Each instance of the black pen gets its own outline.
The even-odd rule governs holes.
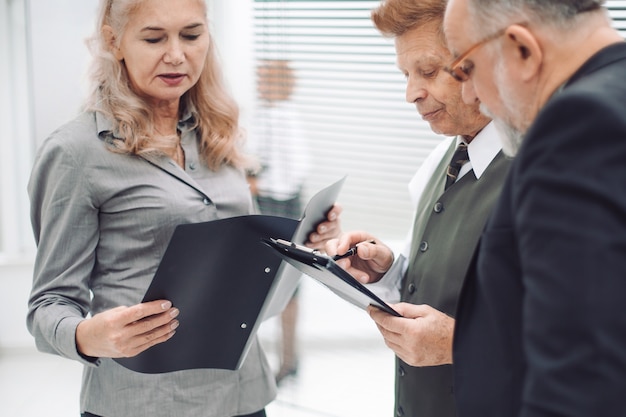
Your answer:
[[[371,240],[367,241],[361,242],[350,248],[346,253],[339,255],[335,255],[332,260],[337,260],[346,258],[347,257],[352,256],[357,254],[357,247],[359,244],[367,242],[368,243],[375,244],[375,240]]]

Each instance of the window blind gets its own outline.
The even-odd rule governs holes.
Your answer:
[[[342,220],[344,230],[365,229],[384,239],[403,239],[411,225],[412,217],[407,188],[408,182],[429,152],[442,138],[433,134],[427,124],[421,120],[414,106],[405,102],[404,77],[396,67],[393,41],[382,37],[370,21],[371,10],[379,5],[379,1],[255,1],[254,6],[255,57],[257,62],[269,59],[288,60],[295,73],[296,85],[289,104],[298,112],[312,157],[310,174],[304,189],[305,198],[344,175],[348,176],[339,200],[345,211]]]
[[[606,4],[613,22],[613,26],[620,31],[621,35],[626,38],[626,1],[620,0],[608,0]]]
[[[256,62],[271,59],[287,60],[296,73],[296,86],[288,104],[299,112],[313,159],[311,173],[305,185],[305,198],[343,175],[349,175],[338,201],[344,206],[343,230],[364,229],[384,239],[402,240],[411,226],[412,215],[407,188],[408,182],[428,154],[443,138],[432,133],[427,123],[421,120],[414,106],[405,102],[405,81],[395,64],[395,53],[392,40],[382,37],[370,20],[371,10],[379,5],[379,1],[347,1],[255,0],[254,5],[254,45]],[[608,1],[607,6],[616,27],[626,36],[626,1]]]

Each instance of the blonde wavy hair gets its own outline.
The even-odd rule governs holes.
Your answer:
[[[87,109],[101,112],[114,121],[116,133],[120,134],[125,140],[116,142],[116,151],[140,155],[165,154],[175,143],[176,137],[164,137],[156,134],[151,106],[132,90],[127,71],[123,62],[118,61],[112,53],[102,30],[105,25],[112,27],[117,40],[121,39],[130,18],[144,0],[101,0],[94,35],[87,40],[93,57],[90,78],[93,88],[87,102]],[[243,136],[238,124],[239,112],[238,107],[225,88],[213,38],[210,35],[210,44],[204,67],[197,83],[180,98],[180,113],[190,110],[199,136],[199,150],[200,156],[210,169],[216,170],[223,164],[229,164],[239,168],[244,168],[250,163],[241,151]]]

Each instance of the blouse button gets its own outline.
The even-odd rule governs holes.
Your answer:
[[[205,197],[203,200],[203,203],[208,206],[209,205],[211,205],[211,200]]]

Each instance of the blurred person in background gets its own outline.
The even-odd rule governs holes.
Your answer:
[[[252,193],[262,214],[299,219],[303,211],[302,194],[305,181],[310,172],[309,150],[304,132],[300,125],[300,118],[290,101],[295,85],[295,73],[287,60],[270,59],[261,61],[257,68],[257,89],[260,106],[257,110],[248,139],[249,151],[259,159],[260,166],[259,170],[249,172],[248,179]],[[297,335],[298,303],[298,288],[280,317],[281,326],[280,363],[276,376],[277,384],[289,376],[296,376],[298,369]]]

